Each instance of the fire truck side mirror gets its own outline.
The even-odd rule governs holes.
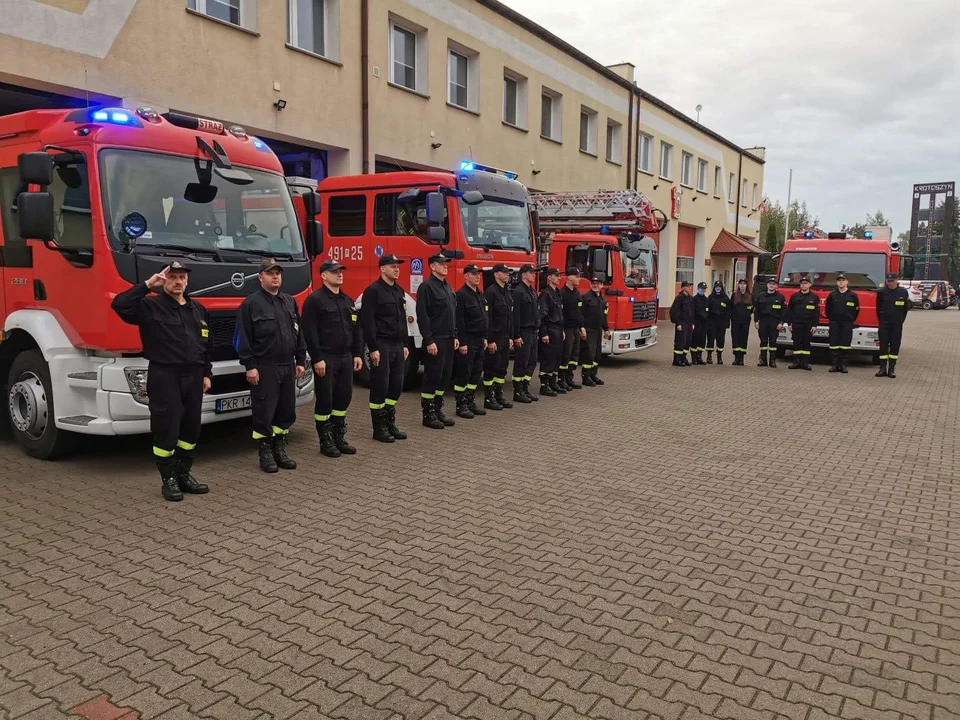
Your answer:
[[[17,199],[17,214],[20,238],[24,240],[38,240],[48,243],[53,242],[55,233],[54,222],[54,206],[52,193],[46,192],[29,192],[20,194]]]
[[[593,250],[593,271],[594,273],[606,276],[608,274],[607,251],[605,248],[598,248]]]
[[[320,195],[315,191],[304,193],[303,199],[306,215],[307,213],[308,218],[312,218],[321,213],[321,206]]]
[[[321,257],[324,245],[322,222],[313,219],[309,219],[306,224],[307,234],[307,248],[308,256],[312,258]]]
[[[31,152],[18,155],[18,168],[19,178],[22,183],[46,186],[52,184],[54,164],[53,158],[45,152]]]
[[[445,202],[442,194],[438,192],[431,192],[426,195],[425,201],[427,222],[432,225],[440,225],[444,219]]]
[[[433,242],[443,244],[446,239],[446,234],[444,228],[438,225],[433,225],[428,228],[428,239]]]
[[[908,280],[913,280],[916,273],[916,267],[915,258],[911,256],[901,257],[901,278]]]
[[[534,236],[538,238],[540,237],[540,229],[539,214],[537,210],[531,210],[531,220],[533,228]]]

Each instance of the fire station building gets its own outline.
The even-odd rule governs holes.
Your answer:
[[[754,273],[763,193],[764,149],[735,144],[636,86],[631,63],[606,67],[496,0],[22,0],[0,9],[0,115],[33,108],[107,105],[175,110],[241,125],[270,144],[288,174],[321,180],[328,175],[385,172],[398,169],[452,169],[465,159],[515,172],[532,191],[637,188],[671,220],[658,238],[660,308],[668,307],[682,280],[730,283]]]

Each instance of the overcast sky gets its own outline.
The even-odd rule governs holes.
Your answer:
[[[741,147],[766,146],[765,192],[771,199],[786,203],[789,169],[793,168],[793,198],[805,199],[825,230],[864,221],[866,214],[881,209],[892,221],[895,234],[909,229],[913,183],[960,181],[960,0],[806,0],[802,2],[743,0],[503,0],[512,7],[607,66],[627,60],[637,66],[636,76],[639,86],[694,118],[696,104],[702,104],[701,122]]]

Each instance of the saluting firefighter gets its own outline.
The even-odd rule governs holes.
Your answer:
[[[483,362],[487,341],[487,322],[488,305],[485,297],[479,288],[481,268],[471,263],[464,268],[464,284],[457,292],[456,325],[459,337],[459,346],[454,365],[454,387],[456,395],[456,415],[466,419],[471,419],[478,415],[485,415],[486,411],[476,405],[475,394],[482,377]]]
[[[726,331],[730,324],[731,316],[731,301],[726,293],[722,282],[716,281],[708,300],[707,364],[712,364],[713,351],[716,350],[717,360],[717,365],[723,365],[723,353],[725,346]]]
[[[513,317],[514,313],[513,294],[507,286],[510,274],[508,267],[502,263],[498,263],[493,266],[493,282],[484,291],[488,309],[488,340],[486,352],[484,356],[484,389],[485,395],[484,408],[496,411],[512,408],[513,404],[504,397],[504,384],[509,365],[509,354],[514,345],[513,336]]]
[[[548,268],[546,276],[546,284],[539,297],[540,326],[540,339],[542,346],[540,350],[540,394],[550,397],[566,394],[566,390],[560,388],[557,378],[564,342],[563,317],[563,305],[557,289],[560,283],[561,271],[557,268]]]
[[[582,385],[575,382],[575,372],[579,362],[581,341],[586,340],[586,332],[583,321],[582,304],[582,298],[579,290],[580,272],[576,267],[567,269],[564,287],[559,292],[562,305],[564,338],[559,373],[558,385],[566,390],[581,389]]]
[[[400,266],[404,261],[392,254],[381,256],[379,262],[380,277],[367,287],[363,292],[360,316],[363,340],[369,353],[370,373],[369,405],[371,413],[374,440],[389,443],[407,438],[407,434],[401,431],[396,424],[396,409],[403,387],[406,360],[409,356],[408,329],[405,292],[399,285]]]
[[[700,282],[697,286],[697,291],[693,298],[695,313],[693,330],[690,349],[693,365],[705,365],[703,354],[706,347],[709,317],[709,300],[706,295],[706,282]]]
[[[811,279],[805,276],[800,279],[800,291],[791,296],[788,306],[785,321],[790,325],[793,343],[793,359],[789,369],[796,369],[813,370],[810,364],[812,335],[819,322],[819,299],[811,290]]]
[[[512,292],[514,311],[513,325],[514,343],[514,362],[513,379],[514,401],[527,404],[538,401],[539,397],[530,393],[529,384],[538,361],[539,299],[535,288],[536,276],[536,268],[529,264],[523,264],[520,269],[521,282]]]
[[[886,286],[877,291],[877,307],[879,322],[879,335],[880,367],[875,376],[894,378],[902,338],[903,326],[911,304],[908,291],[899,285],[896,273],[886,273]]]
[[[148,361],[147,388],[154,456],[162,480],[162,496],[169,501],[181,501],[184,493],[203,494],[208,492],[208,486],[200,483],[192,476],[191,471],[200,430],[203,394],[212,387],[212,341],[207,310],[187,295],[186,290],[191,269],[176,261],[148,279],[117,295],[111,307],[124,322],[138,326],[144,356]],[[148,297],[149,292],[159,287],[162,291]]]
[[[430,277],[420,285],[417,298],[417,319],[426,352],[424,356],[424,372],[421,393],[423,425],[432,429],[443,429],[455,424],[454,420],[445,416],[443,412],[443,395],[451,379],[455,352],[459,349],[456,324],[456,298],[446,279],[450,258],[439,254],[429,257]]]
[[[287,454],[287,435],[296,418],[296,381],[305,374],[306,346],[301,329],[301,321],[295,300],[288,294],[281,292],[282,268],[275,259],[264,259],[259,266],[259,279],[262,289],[244,299],[239,308],[238,330],[239,336],[239,359],[246,369],[246,378],[251,387],[253,437],[258,443],[260,469],[268,473],[276,473],[278,468],[295,469],[298,465]]]
[[[749,331],[751,317],[754,308],[752,294],[748,291],[747,280],[742,278],[737,282],[737,289],[731,298],[731,339],[734,356],[733,366],[743,366],[748,347]]]
[[[362,367],[362,336],[355,301],[341,290],[345,266],[329,259],[319,266],[323,286],[311,294],[304,303],[302,319],[305,339],[313,368],[315,385],[315,422],[322,454],[328,457],[339,457],[343,454],[352,455],[358,451],[346,441],[346,414],[352,399],[353,374]]]
[[[761,346],[758,367],[767,367],[776,368],[777,340],[780,331],[783,327],[783,319],[786,313],[787,304],[784,295],[777,290],[777,283],[775,279],[769,279],[766,284],[766,291],[758,295],[755,306],[755,326],[759,332]]]
[[[681,284],[681,289],[670,308],[670,320],[675,324],[674,355],[673,366],[686,367],[693,364],[687,359],[687,353],[691,351],[691,341],[694,331],[696,311],[694,301],[690,294],[692,283],[684,280]]]
[[[860,310],[859,298],[854,292],[848,289],[848,280],[844,273],[839,273],[836,278],[837,288],[831,292],[826,301],[826,315],[829,321],[829,345],[833,355],[833,365],[828,372],[848,373],[847,364],[847,356],[851,348],[854,325]]]
[[[600,359],[602,354],[602,340],[610,337],[608,319],[609,307],[606,300],[601,293],[603,285],[603,276],[595,275],[591,281],[590,290],[583,294],[581,307],[586,338],[581,342],[581,372],[582,384],[587,387],[593,387],[606,384],[597,376]]]

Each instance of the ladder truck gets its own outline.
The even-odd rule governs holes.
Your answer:
[[[657,271],[658,237],[668,219],[639,191],[638,190],[574,191],[531,194],[531,200],[538,215],[541,234],[538,259],[541,265],[563,269],[575,267],[581,271],[581,292],[588,291],[591,277],[600,275],[604,284],[603,292],[609,303],[610,338],[603,341],[602,353],[610,355],[618,355],[650,349],[657,343]]]

